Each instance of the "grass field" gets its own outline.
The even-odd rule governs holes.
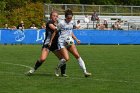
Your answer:
[[[72,55],[71,58],[67,65],[67,73],[69,76],[68,78],[60,77],[55,77],[54,72],[54,68],[55,68],[58,61],[56,57],[51,53],[46,61],[36,72],[33,76],[25,76],[24,73],[29,70],[29,68],[33,66],[35,62],[38,58],[40,54],[41,46],[42,45],[0,45],[0,93],[140,93],[140,45],[90,45],[92,46],[86,45],[81,45],[77,46],[78,49],[82,57],[85,61],[88,71],[92,73],[92,76],[88,78],[85,78],[78,64]]]

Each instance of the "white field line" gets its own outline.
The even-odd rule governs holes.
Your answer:
[[[31,69],[32,67],[26,65],[18,64],[11,63],[5,62],[0,62],[2,64],[12,65],[20,67],[23,67]],[[2,71],[0,71],[0,73],[9,73],[19,75],[24,75],[22,74],[12,72]]]
[[[32,67],[26,65],[18,64],[10,63],[4,62],[0,62],[1,64],[5,64],[18,66],[27,68],[31,69]]]
[[[81,79],[79,80],[84,79],[85,81],[85,79],[89,80],[100,81],[106,82],[110,82],[123,83],[135,83],[140,84],[140,82],[136,81],[135,82],[133,81],[119,80],[111,80],[107,79],[109,80],[105,79],[99,79],[89,78],[91,77],[87,78],[84,78],[80,77],[82,78],[78,77],[70,77],[67,79]],[[26,65],[18,64],[10,63],[4,62],[0,62],[0,63],[5,64],[18,66],[25,67],[31,69],[32,67]],[[5,72],[0,71],[0,73],[4,73]],[[11,72],[7,72],[5,73],[10,73]],[[65,78],[63,77],[62,77],[63,79]],[[17,73],[12,73],[15,74]]]

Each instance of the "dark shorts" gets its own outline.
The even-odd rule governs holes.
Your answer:
[[[48,44],[45,45],[43,44],[42,48],[46,48],[50,50],[51,51],[59,50],[58,49],[58,47],[56,43],[54,43],[50,46],[52,47],[48,47]]]

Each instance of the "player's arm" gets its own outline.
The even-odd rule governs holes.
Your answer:
[[[75,41],[76,40],[77,43],[80,44],[80,40],[78,39],[77,38],[72,31],[72,37]]]
[[[79,25],[77,25],[76,28],[78,29],[82,26]]]
[[[57,28],[52,24],[49,24],[49,26],[53,31],[52,35],[50,39],[50,41],[48,45],[50,47],[55,36],[57,32]]]
[[[81,26],[74,25],[73,28],[74,29],[79,29]]]

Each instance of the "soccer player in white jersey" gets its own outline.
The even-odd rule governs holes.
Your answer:
[[[79,45],[80,41],[80,40],[77,39],[75,35],[74,35],[72,31],[75,26],[75,24],[72,20],[73,14],[71,10],[69,9],[65,11],[65,19],[61,21],[58,25],[59,30],[60,28],[58,42],[58,47],[60,50],[60,52],[65,60],[64,60],[59,63],[57,68],[56,69],[56,73],[55,71],[56,76],[58,75],[58,71],[61,66],[63,66],[63,64],[64,64],[69,60],[69,56],[68,51],[76,58],[79,64],[82,69],[85,76],[86,77],[91,76],[91,73],[87,72],[85,64],[83,60],[79,54],[74,43],[72,45],[68,46],[66,46],[65,40],[67,36],[71,36]]]

